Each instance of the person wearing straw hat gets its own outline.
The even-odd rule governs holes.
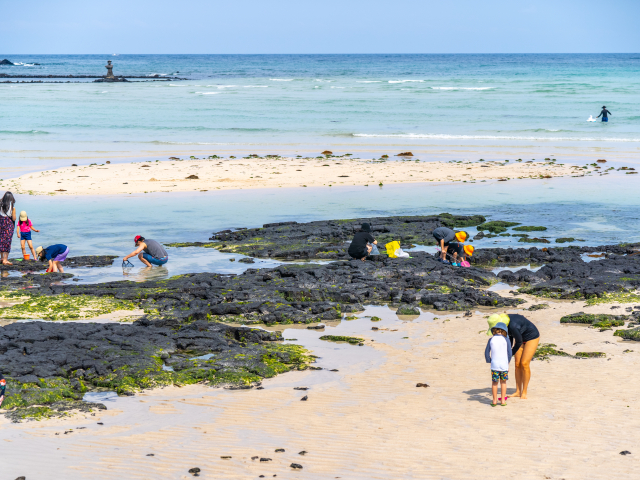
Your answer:
[[[32,230],[39,233],[39,230],[33,228],[32,222],[28,217],[26,211],[21,211],[20,214],[18,223],[16,227],[18,240],[20,239],[23,257],[26,261],[28,256],[26,252],[25,243],[27,243],[30,249],[34,262],[37,258],[32,242],[31,234]]]
[[[134,242],[137,248],[131,253],[123,258],[123,262],[125,262],[129,259],[137,255],[140,261],[148,267],[151,267],[152,265],[161,266],[168,262],[168,254],[162,245],[157,241],[150,239],[146,239],[138,234],[134,239]]]
[[[69,249],[66,245],[60,244],[56,244],[45,248],[41,246],[36,248],[36,255],[42,262],[49,260],[49,266],[46,272],[56,272],[65,273],[61,263],[68,257]]]
[[[455,231],[446,227],[440,227],[433,230],[432,234],[437,243],[440,248],[440,261],[444,263],[448,263],[446,259],[448,248],[451,242],[465,242],[469,235],[466,232],[462,231],[455,232]]]

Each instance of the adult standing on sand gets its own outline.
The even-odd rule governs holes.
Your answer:
[[[161,266],[168,262],[168,254],[162,245],[157,241],[150,239],[146,239],[139,235],[134,238],[134,242],[137,248],[130,254],[124,257],[123,261],[126,261],[130,258],[137,255],[140,261],[150,268],[152,265]]]
[[[506,314],[509,318],[508,331],[509,337],[514,342],[512,350],[515,361],[516,392],[511,396],[523,399],[527,399],[527,389],[531,376],[530,363],[537,349],[540,338],[540,334],[536,326],[524,316],[519,314]]]
[[[15,198],[11,192],[7,191],[4,195],[0,204],[0,251],[3,265],[12,265],[12,263],[8,261],[8,256],[10,252],[13,234],[15,227],[16,216],[15,203]]]

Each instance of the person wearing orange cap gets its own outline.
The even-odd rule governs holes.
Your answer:
[[[468,257],[472,257],[475,248],[471,245],[465,245],[459,242],[452,242],[449,244],[448,251],[452,257],[451,264],[453,266],[461,266],[462,262],[466,261]]]
[[[446,227],[440,227],[435,229],[432,233],[433,236],[441,250],[440,255],[440,261],[444,263],[448,263],[446,259],[447,251],[449,246],[452,242],[459,243],[465,242],[469,235],[466,232],[462,231],[455,232],[455,231]]]

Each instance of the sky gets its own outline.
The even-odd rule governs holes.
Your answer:
[[[367,0],[327,0],[317,1],[285,0],[111,0],[104,2],[81,0],[37,0],[15,1],[3,0],[0,27],[0,55],[19,54],[91,54],[95,53],[154,54],[328,53],[636,53],[640,51],[640,30],[636,24],[640,14],[640,0]]]

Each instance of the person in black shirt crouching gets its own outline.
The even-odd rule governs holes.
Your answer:
[[[376,245],[377,241],[371,234],[371,227],[369,223],[363,223],[361,227],[361,231],[355,234],[348,251],[349,255],[355,259],[360,259],[365,262],[368,255],[369,256],[372,250],[372,245]]]

